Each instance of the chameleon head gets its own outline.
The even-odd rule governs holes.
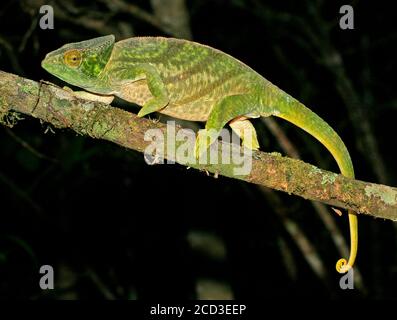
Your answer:
[[[115,40],[114,35],[109,35],[80,42],[67,44],[60,48],[47,54],[41,65],[45,70],[68,83],[88,90],[91,86],[95,87],[96,80],[97,78],[105,67],[110,58]]]

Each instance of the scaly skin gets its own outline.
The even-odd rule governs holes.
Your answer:
[[[206,121],[205,129],[199,131],[196,143],[196,155],[200,155],[212,143],[216,140],[221,129],[228,123],[242,139],[245,146],[254,149],[259,148],[255,130],[248,118],[273,115],[285,119],[306,131],[322,143],[333,155],[343,175],[353,178],[354,174],[352,163],[348,152],[342,140],[332,128],[322,119],[303,105],[240,61],[214,48],[184,40],[156,37],[136,37],[115,43],[114,36],[110,35],[77,43],[68,44],[59,49],[48,54],[42,63],[43,68],[66,82],[96,94],[117,96],[125,100],[143,106],[138,115],[143,116],[156,111],[181,119],[196,121]],[[351,250],[349,260],[340,259],[336,266],[338,272],[344,273],[353,266],[357,251],[357,216],[349,210],[349,218],[351,238]],[[245,139],[244,130],[252,135],[252,139]]]

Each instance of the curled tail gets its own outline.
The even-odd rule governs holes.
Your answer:
[[[287,94],[283,92],[278,94],[276,99],[272,99],[269,104],[276,106],[271,114],[284,119],[290,122],[304,130],[321,142],[329,151],[335,159],[342,174],[347,177],[354,178],[354,171],[351,159],[348,151],[344,143],[335,131],[321,118],[309,109]],[[352,211],[348,210],[351,244],[349,260],[342,258],[336,264],[336,268],[339,273],[345,273],[353,266],[357,255],[358,239],[358,230],[357,215]],[[268,112],[264,112],[264,115],[268,115]]]

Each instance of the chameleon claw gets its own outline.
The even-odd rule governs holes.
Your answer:
[[[343,215],[342,211],[336,208],[331,207],[331,208],[338,216],[342,216]]]
[[[141,108],[137,115],[139,117],[143,117],[152,112],[150,110],[149,112],[146,108],[146,111],[143,107],[142,110]]]

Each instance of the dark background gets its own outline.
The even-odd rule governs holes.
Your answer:
[[[309,201],[223,177],[216,179],[200,172],[177,165],[148,166],[140,153],[129,151],[107,142],[80,136],[69,130],[53,130],[49,125],[25,116],[12,128],[0,126],[0,299],[82,299],[231,298],[258,299],[271,297],[366,298],[397,298],[397,228],[391,222],[360,216],[360,243],[355,290],[341,290],[334,264],[341,256],[333,240],[341,232],[348,241],[347,216],[339,217],[328,207],[326,216],[331,218],[325,225]],[[44,80],[66,85],[41,69],[40,62],[46,54],[64,44],[113,33],[117,40],[141,35],[185,37],[220,49],[240,59],[305,104],[327,121],[342,137],[351,153],[358,179],[396,186],[395,162],[397,103],[395,84],[397,45],[396,14],[388,1],[345,1],[354,7],[355,30],[341,30],[338,25],[340,2],[314,0],[297,1],[255,0],[214,1],[200,0],[182,1],[32,1],[5,1],[0,2],[0,69],[36,80]],[[301,130],[279,119],[275,119],[303,160],[325,169],[338,171],[334,161],[320,144]],[[276,136],[261,120],[256,120],[262,150],[285,153]],[[50,264],[55,270],[55,289],[43,291],[39,286],[39,267]],[[55,14],[55,30],[41,30],[38,25],[42,4],[52,4]],[[329,231],[332,221],[337,224],[337,230]]]

